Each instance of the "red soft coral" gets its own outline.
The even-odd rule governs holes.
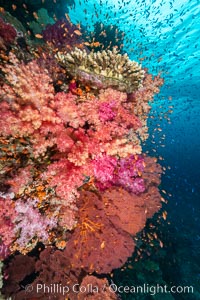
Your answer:
[[[0,19],[0,48],[4,49],[5,50],[7,46],[8,46],[13,43],[17,35],[17,33],[14,27],[11,25],[5,22],[4,21],[1,17]]]

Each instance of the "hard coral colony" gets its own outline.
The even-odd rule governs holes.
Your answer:
[[[107,280],[94,277],[98,274],[105,274],[122,266],[133,253],[135,247],[134,236],[144,228],[147,219],[161,208],[161,199],[158,188],[162,171],[155,158],[149,157],[142,153],[142,142],[148,138],[147,118],[150,109],[149,102],[159,90],[163,80],[158,76],[153,78],[137,63],[129,59],[127,55],[121,55],[116,49],[94,52],[76,48],[70,52],[59,52],[52,56],[51,49],[43,44],[43,57],[33,57],[25,61],[20,59],[15,48],[7,47],[8,38],[2,34],[1,71],[0,113],[1,147],[0,166],[1,170],[0,227],[1,259],[10,258],[4,267],[5,281],[3,291],[6,296],[15,295],[15,299],[23,299],[25,291],[19,285],[27,275],[37,274],[31,277],[33,289],[26,299],[47,299],[44,291],[43,295],[36,293],[36,283],[70,285],[96,282],[97,286],[107,285]],[[56,76],[52,77],[50,69],[42,67],[50,57],[56,67]],[[108,290],[102,289],[102,299],[116,299],[115,295]],[[56,85],[55,79],[64,74],[65,91]],[[68,296],[72,299],[91,299],[91,295],[81,294],[79,298],[70,291]],[[55,25],[52,30],[55,37],[57,28],[61,31],[62,26]],[[74,92],[78,85],[82,93]],[[77,43],[72,42],[77,45],[81,38],[77,35]],[[73,90],[69,87],[73,78]],[[57,299],[63,299],[61,295],[57,295]]]

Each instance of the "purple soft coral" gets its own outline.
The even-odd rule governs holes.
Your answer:
[[[70,47],[77,46],[77,45],[82,43],[82,41],[79,35],[81,35],[81,34],[77,27],[67,20],[65,19],[60,19],[62,20],[58,20],[55,24],[51,25],[47,25],[44,31],[43,32],[43,37],[46,42],[49,42],[54,45],[58,48],[68,45]]]
[[[117,161],[117,159],[111,156],[102,155],[101,157],[97,157],[94,161],[93,165],[94,169],[94,174],[97,180],[96,184],[100,190],[103,190],[112,186],[112,185],[121,186],[130,192],[137,194],[144,192],[145,189],[144,180],[140,177],[144,169],[144,157],[137,155],[132,155],[126,158],[123,158]]]

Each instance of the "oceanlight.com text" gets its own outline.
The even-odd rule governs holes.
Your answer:
[[[155,285],[145,284],[138,286],[118,286],[115,284],[111,284],[109,287],[111,291],[121,294],[123,293],[138,294],[148,294],[153,296],[156,294],[162,294],[166,293],[177,294],[183,294],[181,293],[187,294],[195,292],[193,286],[173,286],[169,287],[166,285],[158,285],[160,284]]]

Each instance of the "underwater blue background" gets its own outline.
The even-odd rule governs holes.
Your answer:
[[[159,262],[162,266],[163,276],[168,282],[181,284],[186,283],[195,286],[196,291],[194,295],[176,295],[173,299],[200,299],[200,294],[197,288],[200,282],[200,205],[199,201],[200,195],[200,41],[200,0],[180,0],[164,1],[160,0],[154,1],[147,0],[127,1],[115,1],[104,0],[100,1],[75,1],[75,6],[69,9],[69,15],[73,22],[82,24],[92,31],[94,22],[100,21],[104,24],[116,24],[121,30],[125,32],[124,49],[131,58],[138,61],[142,56],[141,64],[154,74],[161,72],[165,82],[160,93],[155,99],[151,113],[153,117],[149,122],[150,137],[144,148],[152,155],[163,157],[162,165],[167,168],[162,178],[162,188],[168,192],[163,195],[168,201],[166,208],[168,215],[168,224],[160,228],[167,251],[164,260],[169,262],[162,265],[162,258]],[[155,130],[159,125],[162,131]],[[173,110],[171,114],[166,112]]]

